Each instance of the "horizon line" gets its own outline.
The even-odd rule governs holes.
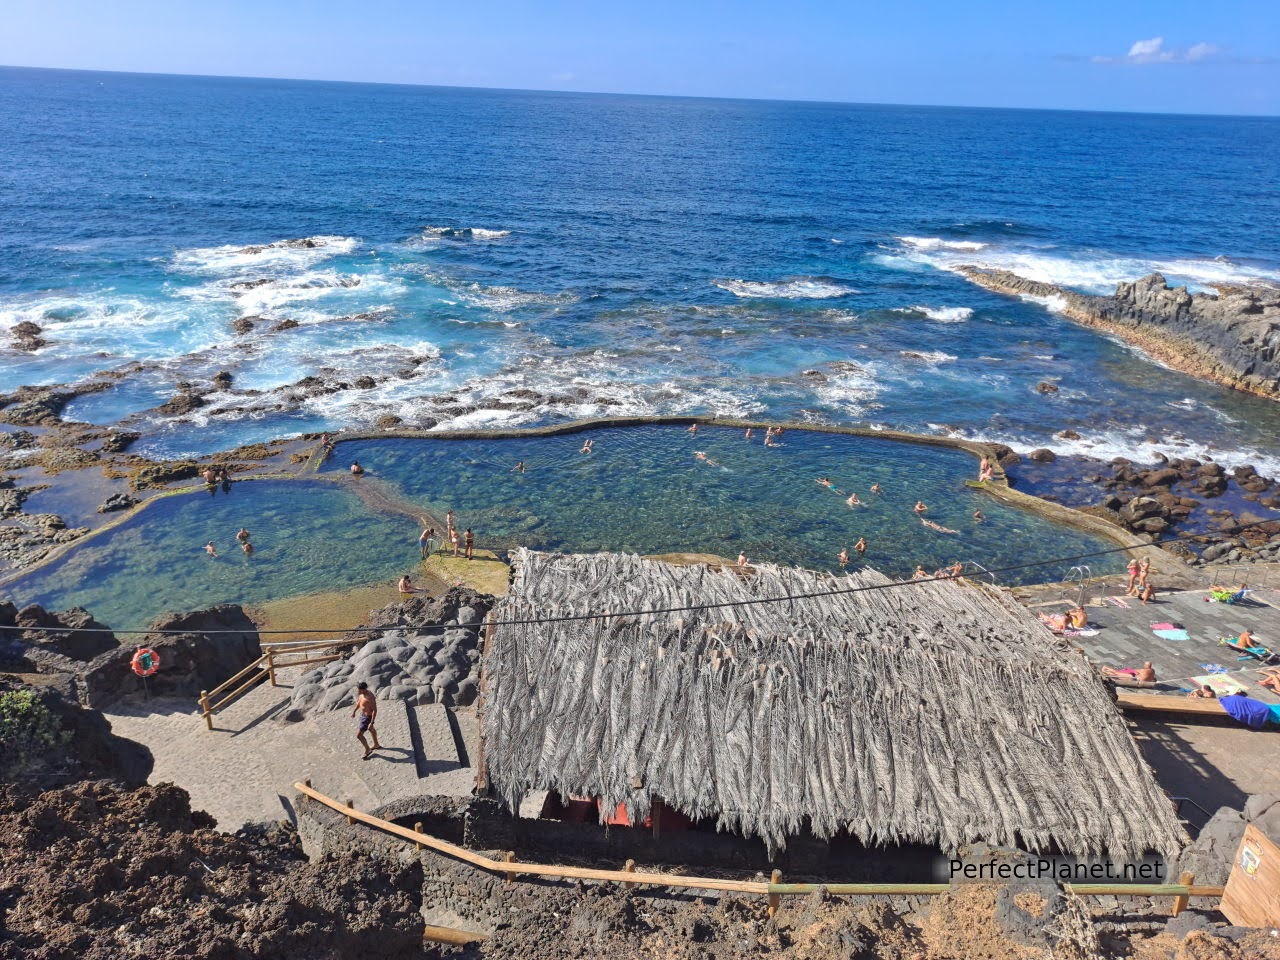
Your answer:
[[[570,90],[541,87],[499,87],[415,82],[337,79],[308,77],[284,77],[226,74],[188,73],[11,64],[0,64],[0,70],[31,70],[129,76],[331,84],[506,93],[536,93],[589,96],[634,97],[638,98],[737,102],[815,104],[858,107],[904,107],[930,109],[984,110],[1182,117],[1205,117],[1229,119],[1280,119],[1280,114],[1262,113],[1216,113],[1130,110],[1074,107],[1040,107],[969,104],[913,103],[806,98],[786,99],[780,98],[718,95]]]

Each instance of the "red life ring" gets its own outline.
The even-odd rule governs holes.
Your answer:
[[[160,665],[160,660],[155,651],[149,648],[138,648],[131,661],[131,667],[137,676],[147,677],[156,673]]]

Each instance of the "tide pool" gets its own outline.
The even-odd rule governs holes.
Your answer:
[[[257,481],[234,484],[231,493],[212,496],[202,492],[163,497],[120,525],[71,550],[56,561],[0,589],[0,595],[19,604],[38,603],[50,609],[84,606],[99,620],[119,630],[143,627],[159,614],[197,609],[224,602],[251,604],[307,593],[336,590],[380,580],[389,581],[415,568],[417,532],[402,519],[372,511],[348,490],[318,481]],[[242,525],[250,530],[256,553],[245,558],[234,537]],[[204,544],[213,540],[219,557],[205,555]]]
[[[836,571],[839,551],[865,536],[869,547],[862,561],[891,575],[909,576],[919,562],[931,571],[961,559],[996,568],[1104,550],[1114,545],[1005,505],[963,484],[976,474],[977,460],[950,449],[829,433],[789,430],[776,448],[764,448],[761,429],[748,442],[742,430],[702,427],[695,436],[678,426],[637,426],[601,429],[561,436],[479,440],[375,439],[340,442],[324,470],[346,472],[355,460],[368,471],[358,482],[408,500],[440,517],[453,508],[459,530],[472,527],[479,546],[500,550],[518,546],[565,551],[706,552]],[[1002,584],[1062,579],[1074,560],[999,575]],[[928,506],[927,518],[958,533],[946,534],[927,528],[912,510],[918,499]],[[1097,572],[1121,569],[1118,554],[1085,561]],[[849,492],[856,492],[865,506],[847,506]],[[578,452],[587,439],[593,441],[590,455]],[[885,492],[874,495],[869,488],[878,482]],[[974,510],[981,510],[987,519],[974,521]],[[824,476],[835,490],[817,484]],[[523,460],[525,473],[512,469]]]

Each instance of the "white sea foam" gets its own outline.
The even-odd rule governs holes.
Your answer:
[[[966,307],[932,307],[917,305],[910,308],[911,311],[917,312],[934,321],[948,323],[956,323],[968,320],[973,314],[973,309]]]
[[[259,245],[229,245],[176,251],[171,260],[172,267],[183,272],[220,274],[237,271],[287,267],[296,268],[310,266],[322,260],[354,251],[361,243],[357,238],[341,236],[314,236],[301,241],[280,241]]]
[[[824,299],[848,296],[861,292],[839,281],[820,277],[793,277],[776,281],[751,281],[736,279],[716,279],[712,281],[714,285],[741,298],[804,299]]]
[[[898,354],[907,359],[922,362],[931,365],[935,365],[955,361],[958,357],[941,351],[924,351],[902,350]]]
[[[935,239],[902,237],[904,247],[898,254],[899,258],[951,271],[966,266],[1007,270],[1025,278],[1090,293],[1111,294],[1119,282],[1131,281],[1156,272],[1163,274],[1170,283],[1186,283],[1196,290],[1210,289],[1211,284],[1245,285],[1280,282],[1280,267],[1246,267],[1224,258],[1191,258],[1169,259],[1119,256],[1095,250],[1063,251],[1053,248],[999,247],[987,244],[970,245],[966,242],[920,243]],[[895,267],[894,256],[881,256],[880,260],[885,266]]]
[[[973,241],[961,241],[932,237],[903,236],[896,239],[910,247],[920,250],[929,251],[943,249],[961,251],[977,251],[985,248],[989,244]]]
[[[511,236],[511,231],[502,229],[490,229],[475,227],[467,227],[457,228],[438,226],[429,226],[422,229],[421,237],[428,239],[459,239],[482,240],[495,240]]]

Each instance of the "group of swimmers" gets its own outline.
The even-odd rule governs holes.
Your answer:
[[[211,496],[215,495],[220,487],[224,493],[229,494],[232,483],[228,469],[224,467],[207,466],[201,473],[206,485],[207,490]]]
[[[251,535],[247,528],[241,527],[234,537],[240,546],[242,553],[247,557],[254,555],[255,549],[251,541]],[[218,555],[214,541],[208,541],[204,548],[207,555],[214,558],[218,558]]]

